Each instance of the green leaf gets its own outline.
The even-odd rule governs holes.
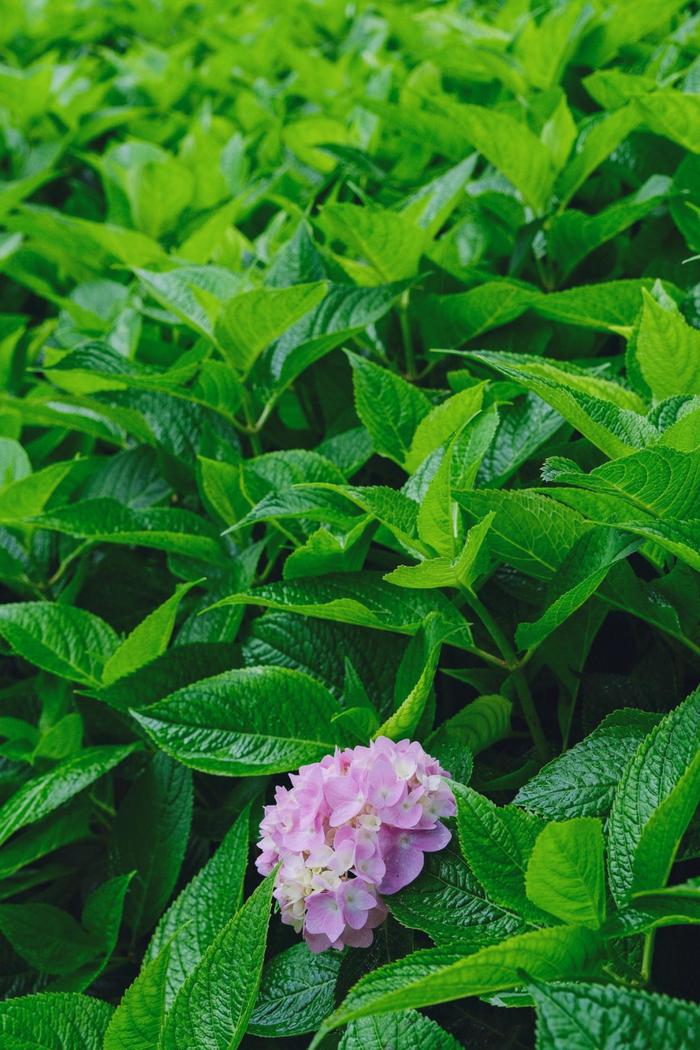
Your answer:
[[[516,630],[516,641],[519,647],[525,649],[535,648],[577,610],[596,591],[607,575],[612,565],[634,552],[638,544],[619,532],[603,527],[597,527],[584,534],[573,547],[560,567],[547,592],[545,612],[533,623],[521,623]]]
[[[426,595],[420,590],[411,591],[406,589],[399,592],[376,573],[362,572],[330,575],[303,581],[290,581],[261,585],[247,592],[230,596],[218,604],[250,604],[312,616],[344,623],[414,635],[430,612],[438,612],[445,622],[460,629],[450,636],[450,643],[460,647],[471,644],[468,626],[444,595],[437,593]]]
[[[112,1017],[104,1037],[103,1050],[152,1050],[157,1046],[165,1012],[165,989],[170,947],[166,946],[155,959],[144,965],[138,976],[127,989]]]
[[[693,1004],[640,990],[624,988],[618,985],[571,982],[544,983],[533,980],[528,985],[537,1009],[538,1025],[538,1050],[554,1050],[566,1046],[568,1050],[611,1050],[623,1046],[629,1050],[644,1050],[653,1045],[662,1045],[674,1050],[693,1050],[695,1033],[700,1022],[700,1008]]]
[[[222,268],[211,266],[183,266],[163,273],[136,268],[135,272],[149,293],[168,310],[196,332],[214,340],[214,327],[210,316],[200,300],[202,292],[218,305],[233,297],[241,291],[241,278]]]
[[[524,918],[541,924],[548,921],[547,915],[529,899],[526,893],[525,880],[528,860],[542,825],[538,819],[513,806],[499,807],[471,788],[456,784],[454,788],[457,802],[459,837],[463,852],[470,867],[483,886],[490,901]]]
[[[84,610],[62,604],[41,601],[18,603],[0,606],[0,635],[18,655],[42,669],[66,679],[89,685],[96,685],[100,679],[104,663],[118,645],[118,639],[111,627],[98,617]]]
[[[415,273],[427,240],[426,233],[404,216],[387,210],[342,203],[326,204],[319,217],[319,224],[329,242],[339,241],[348,247],[354,256],[360,257],[357,263],[340,256],[338,260],[358,284],[368,285],[397,281],[412,277]]]
[[[121,746],[104,745],[85,749],[73,758],[59,764],[51,770],[28,781],[0,807],[0,845],[21,828],[38,821],[83,790],[117,765],[135,749],[136,744]]]
[[[642,315],[634,347],[634,355],[644,378],[657,401],[680,394],[700,394],[700,331],[688,325],[678,310],[666,308],[644,290]]]
[[[420,651],[420,672],[410,690],[387,720],[375,731],[374,738],[385,736],[390,739],[397,740],[413,737],[424,713],[432,687],[443,642],[454,630],[452,626],[444,623],[438,613],[431,613],[409,645]],[[410,650],[405,657],[411,659]]]
[[[526,123],[516,119],[507,113],[483,106],[460,104],[454,103],[445,114],[454,120],[458,131],[499,171],[522,193],[524,199],[536,212],[543,213],[556,175],[548,151],[529,129]]]
[[[466,953],[500,941],[521,931],[524,925],[512,912],[493,903],[486,898],[482,887],[464,860],[451,845],[438,853],[426,855],[424,871],[416,880],[392,896],[390,902],[391,912],[403,925],[425,931],[437,945],[452,947],[456,945]]]
[[[433,1021],[413,1010],[402,1010],[394,1013],[385,1014],[375,1018],[362,1018],[350,1023],[339,1045],[339,1050],[384,1050],[388,1047],[397,1050],[457,1050],[460,1045],[457,1040]]]
[[[175,886],[188,842],[192,813],[193,788],[190,771],[163,754],[156,754],[150,760],[120,804],[112,830],[110,843],[111,865],[116,872],[134,872],[126,904],[125,916],[135,936],[149,930],[160,915]],[[142,835],[144,826],[151,830],[147,836]]]
[[[484,389],[483,384],[477,384],[454,395],[431,410],[429,414],[420,421],[413,435],[411,446],[405,460],[405,469],[412,474],[431,452],[443,444],[478,412],[482,405]]]
[[[195,582],[179,585],[172,596],[163,603],[138,625],[111,655],[105,664],[102,674],[102,685],[108,686],[118,679],[133,672],[163,653],[167,647],[175,624],[175,620],[180,603],[186,594],[195,586]]]
[[[208,1050],[235,1050],[243,1037],[254,1006],[261,979],[275,872],[265,879],[215,939],[180,989],[166,1020],[162,1044],[168,1050],[192,1050],[193,1045]]]
[[[554,458],[545,461],[543,474],[546,480],[579,487],[610,497],[608,501],[611,522],[629,520],[640,515],[676,519],[700,517],[700,454],[680,452],[670,448],[656,447],[643,450],[597,467],[587,474],[569,460]]]
[[[557,180],[556,191],[562,210],[587,179],[626,138],[640,123],[640,114],[634,106],[626,106],[610,114],[606,114],[587,127],[577,143],[574,155]]]
[[[349,354],[349,358],[353,369],[353,380],[356,410],[360,419],[370,433],[376,451],[394,460],[402,466],[406,465],[418,426],[432,410],[429,400],[419,389],[396,375],[354,354]]]
[[[425,304],[425,327],[440,346],[458,347],[492,329],[506,324],[514,320],[527,310],[540,294],[534,288],[504,280],[487,281],[467,291],[449,295],[429,297]]]
[[[559,823],[551,821],[538,835],[529,858],[526,874],[526,893],[534,904],[567,923],[599,929],[605,917],[605,879],[603,826],[598,818],[580,817]]]
[[[670,793],[654,812],[644,827],[634,855],[632,893],[636,894],[662,887],[666,884],[682,838],[700,805],[700,753],[698,753]]]
[[[589,527],[576,513],[536,493],[525,490],[517,491],[481,489],[457,494],[457,501],[465,510],[471,520],[478,522],[491,512],[496,512],[488,536],[488,547],[497,557],[528,575],[540,579],[549,580],[558,570],[568,551]]]
[[[77,921],[68,913],[52,905],[40,903],[0,904],[0,929],[17,953],[42,973],[63,975],[70,974],[89,963],[97,953],[97,946]]]
[[[500,354],[479,352],[472,355],[475,359],[481,360],[508,377],[517,381],[547,402],[594,445],[611,458],[623,456],[658,439],[658,431],[645,417],[635,411],[615,405],[598,397],[578,390],[571,383],[531,374],[501,358]]]
[[[634,99],[634,106],[640,114],[645,124],[655,133],[672,140],[685,149],[696,153],[700,152],[700,100],[694,95],[672,90],[660,90],[639,96]]]
[[[430,751],[431,747],[439,747],[449,744],[460,744],[466,746],[475,755],[502,739],[510,733],[512,705],[511,701],[498,694],[480,696],[466,705],[452,717],[445,720],[430,736],[426,742],[426,747]]]
[[[294,945],[273,957],[265,966],[257,999],[247,1029],[248,1033],[259,1037],[280,1038],[313,1032],[334,1007],[334,992],[342,957],[339,953],[327,952],[314,955],[304,943]]]
[[[658,808],[668,799],[696,757],[700,726],[700,688],[661,721],[642,742],[626,766],[616,790],[608,826],[608,868],[611,890],[619,905],[625,903],[633,891],[635,858],[646,829]]]
[[[642,306],[642,292],[651,287],[652,282],[646,279],[634,280],[622,280],[581,286],[541,296],[533,304],[533,309],[543,317],[566,324],[575,325],[602,331],[616,331],[627,328],[633,324]]]
[[[5,1050],[65,1050],[69,1045],[72,1050],[103,1050],[103,1040],[113,1012],[111,1005],[95,998],[74,993],[42,993],[34,995],[13,998],[0,1004],[0,1030]]]
[[[546,979],[567,976],[584,976],[594,964],[600,946],[594,932],[575,927],[553,927],[516,936],[463,957],[450,949],[437,948],[418,952],[382,967],[363,978],[353,987],[340,1007],[326,1022],[312,1046],[316,1046],[325,1032],[355,1019],[393,1010],[424,1006],[516,987],[521,984],[523,972]]]
[[[305,763],[319,760],[339,743],[331,721],[338,708],[332,695],[316,681],[299,672],[280,668],[258,667],[230,671],[185,687],[153,705],[132,714],[155,744],[178,761],[200,771],[232,776],[247,776],[291,770]]]
[[[235,370],[245,376],[263,350],[318,305],[325,295],[328,287],[326,282],[319,281],[282,288],[263,288],[247,292],[228,300],[216,323],[215,335],[227,359]]]
[[[170,1006],[180,988],[232,914],[237,912],[242,902],[244,877],[248,858],[248,841],[250,814],[247,807],[229,830],[213,856],[185,887],[162,916],[145,952],[144,960],[147,964],[161,958],[168,949],[164,994],[166,1005]]]
[[[167,508],[131,509],[110,498],[98,498],[78,502],[66,507],[58,508],[34,519],[33,523],[38,527],[97,542],[150,547],[220,565],[227,563],[225,554],[213,528],[202,518],[189,511]]]
[[[21,480],[31,474],[32,468],[30,460],[25,450],[16,440],[0,436],[0,489],[16,481]]]
[[[516,804],[550,819],[563,820],[575,817],[592,816],[605,817],[611,807],[615,791],[625,765],[632,757],[640,744],[658,721],[658,716],[628,708],[610,715],[584,740],[547,764],[519,790],[514,800]]]

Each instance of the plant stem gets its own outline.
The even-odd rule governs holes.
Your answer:
[[[253,454],[255,456],[259,456],[262,452],[262,446],[253,419],[250,401],[246,388],[242,385],[241,390],[241,402],[246,422],[245,432],[248,436]]]
[[[649,984],[651,977],[655,936],[656,931],[652,929],[645,934],[644,941],[642,964],[641,970],[644,983]]]
[[[549,750],[529,684],[513,648],[498,624],[476,594],[468,588],[460,588],[467,602],[479,618],[501,653],[506,667],[510,672],[518,697],[523,715],[528,726],[533,743],[540,758],[545,762],[549,756]]]
[[[408,315],[408,310],[409,294],[407,289],[401,295],[399,306],[399,320],[405,356],[406,372],[407,378],[413,381],[416,377],[416,368],[415,355]]]

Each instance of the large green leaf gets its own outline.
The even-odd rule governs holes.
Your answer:
[[[240,374],[247,374],[257,358],[264,349],[319,304],[326,293],[327,284],[322,281],[274,289],[259,289],[245,293],[228,300],[216,323],[215,334],[229,362]]]
[[[397,1050],[456,1050],[461,1044],[452,1036],[430,1019],[413,1010],[403,1010],[395,1013],[385,1014],[375,1018],[362,1018],[349,1024],[340,1043],[340,1050],[383,1050],[387,1047]]]
[[[571,982],[545,983],[533,980],[528,987],[537,1007],[538,1023],[538,1050],[559,1050],[560,1046],[572,1050],[611,1050],[623,1046],[632,1050],[646,1050],[650,1046],[660,1044],[676,1050],[692,1050],[700,1017],[700,1010],[696,1005],[640,990],[634,990],[612,985]]]
[[[305,944],[297,944],[276,955],[266,964],[255,1006],[248,1025],[248,1032],[259,1037],[280,1038],[313,1032],[333,1008],[335,987],[342,958],[339,953],[329,952],[314,955]]]
[[[134,750],[137,745],[132,744],[121,746],[104,745],[85,749],[73,758],[59,764],[52,769],[29,780],[0,806],[0,843],[4,842],[19,829],[36,822],[59,807],[112,769]]]
[[[208,1050],[235,1050],[243,1037],[256,1000],[262,972],[274,877],[272,873],[256,890],[214,940],[180,989],[167,1018],[162,1039],[163,1050],[192,1050],[193,1045]]]
[[[33,523],[40,527],[91,541],[150,547],[221,565],[225,563],[225,554],[213,528],[202,518],[189,511],[167,508],[131,509],[110,498],[98,498],[55,509],[35,519]]]
[[[248,857],[249,810],[245,809],[229,830],[214,855],[185,887],[162,916],[145,952],[145,963],[151,963],[167,954],[164,997],[166,1005],[170,1005],[179,989],[230,917],[242,905],[243,883]]]
[[[522,983],[522,973],[546,979],[568,976],[584,976],[593,968],[600,945],[595,933],[578,927],[553,927],[516,936],[463,957],[454,951],[440,948],[421,951],[376,970],[360,980],[351,990],[339,1008],[327,1021],[319,1034],[360,1017],[383,1013],[396,1009],[424,1006],[515,987]]]
[[[149,707],[132,713],[156,746],[186,765],[205,772],[236,776],[287,771],[321,758],[339,743],[331,718],[338,710],[337,702],[321,684],[300,672],[281,668],[253,667],[229,672],[187,686]]]
[[[471,642],[468,625],[441,592],[427,594],[421,590],[397,589],[373,572],[349,573],[317,577],[313,579],[260,585],[248,592],[232,595],[219,604],[251,604],[364,627],[369,627],[413,635],[431,612],[438,612],[444,621],[458,629],[449,638],[450,644],[468,647]]]
[[[136,979],[127,989],[112,1017],[104,1037],[104,1050],[152,1050],[157,1045],[165,1014],[165,984],[170,950],[169,945],[152,961],[144,965]]]
[[[587,816],[606,816],[612,804],[615,790],[627,761],[632,758],[640,744],[658,721],[658,716],[650,713],[629,709],[610,714],[596,730],[575,746],[546,765],[520,789],[514,800],[517,804],[551,819],[558,820]]]
[[[79,608],[51,602],[25,602],[0,606],[0,634],[16,653],[34,665],[61,677],[87,685],[96,685],[100,681],[104,665],[118,645],[118,639],[111,627],[97,616]]]
[[[159,917],[175,886],[187,845],[191,824],[193,791],[190,771],[163,754],[156,754],[150,760],[120,804],[113,827],[110,843],[111,863],[115,871],[133,874],[126,906],[126,918],[135,934],[149,930]],[[143,826],[151,829],[147,836],[143,835]]]
[[[113,1012],[110,1005],[95,998],[75,993],[42,993],[35,995],[14,998],[0,1004],[0,1030],[6,1050],[52,1050],[65,1050],[69,1046],[74,1050],[103,1050],[103,1040]]]
[[[522,930],[524,924],[514,913],[487,900],[481,885],[459,853],[451,845],[437,854],[427,854],[424,872],[413,882],[390,898],[391,913],[403,924],[409,927],[425,931],[438,946],[458,946],[466,952],[498,942]]]
[[[595,818],[579,817],[562,823],[550,822],[538,835],[529,858],[526,874],[526,891],[529,898],[541,908],[565,922],[598,929],[605,917],[605,884],[603,823]]]
[[[700,688],[661,721],[642,742],[626,766],[616,790],[608,826],[608,867],[611,889],[619,904],[626,903],[634,887],[634,868],[636,855],[648,825],[661,805],[669,798],[695,759],[700,731]]]

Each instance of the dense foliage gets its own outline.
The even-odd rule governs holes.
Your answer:
[[[689,0],[448,0],[444,3],[355,0],[4,0],[0,22],[0,646],[0,1043],[6,1050],[230,1050],[239,1045],[340,1047],[689,1050],[698,1043],[697,959],[700,757],[700,14]],[[373,946],[314,954],[270,908],[274,872],[260,881],[249,845],[275,787],[301,765],[380,736],[416,739],[453,774],[457,809],[449,847],[427,855],[424,873],[394,895]]]

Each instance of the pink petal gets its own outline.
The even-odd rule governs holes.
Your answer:
[[[407,832],[398,837],[396,844],[385,857],[386,873],[379,887],[380,892],[387,895],[395,893],[413,881],[421,873],[424,863],[424,855],[421,849],[417,848],[411,844],[409,834]]]
[[[441,850],[448,844],[452,837],[451,833],[446,826],[438,823],[435,828],[428,830],[419,830],[411,833],[412,843],[422,851],[432,852]]]
[[[337,899],[335,893],[327,891],[311,894],[307,899],[307,908],[305,920],[305,929],[312,934],[325,934],[331,942],[335,941],[342,933],[345,924],[340,903]]]

